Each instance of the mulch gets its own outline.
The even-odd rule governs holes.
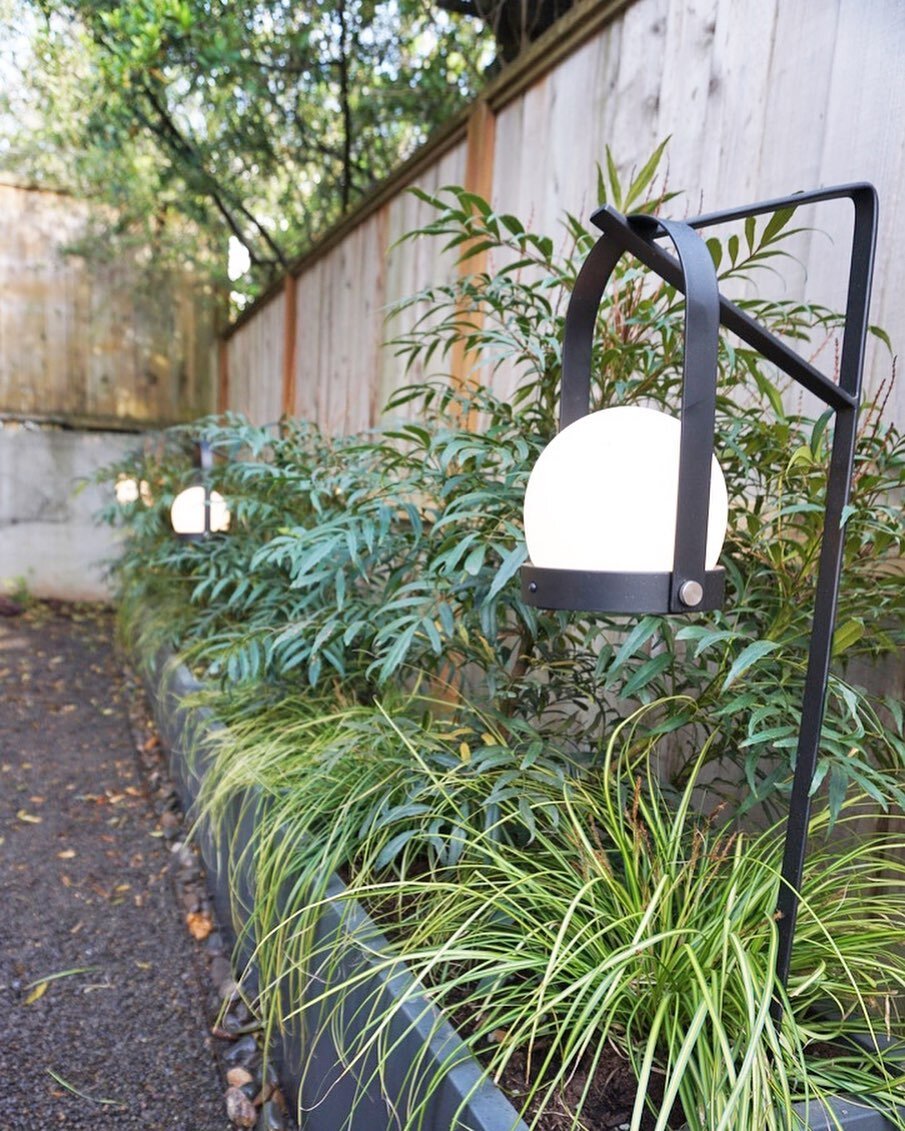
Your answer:
[[[34,604],[21,615],[0,619],[0,1127],[5,1131],[141,1128],[145,1131],[225,1131],[229,1126],[211,1026],[211,992],[203,944],[192,937],[176,880],[179,853],[172,850],[178,818],[140,764],[151,740],[130,721],[130,708],[141,693],[115,652],[113,614],[103,607]]]

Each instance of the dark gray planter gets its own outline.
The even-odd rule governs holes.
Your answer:
[[[334,876],[327,886],[327,902],[317,929],[317,952],[333,955],[317,970],[309,972],[309,983],[322,990],[369,969],[371,973],[345,994],[339,1011],[334,1005],[331,1018],[296,1018],[276,1037],[273,1050],[284,1089],[304,1109],[304,1131],[395,1131],[401,1125],[393,1113],[419,1110],[426,1093],[419,1131],[529,1131],[503,1093],[481,1077],[481,1070],[451,1026],[442,1020],[403,968],[389,973],[374,954],[391,954],[391,947],[359,906],[342,900],[342,881]],[[209,709],[186,705],[184,699],[200,687],[186,668],[160,654],[145,680],[160,733],[168,752],[171,774],[186,813],[191,814],[205,772],[199,734],[220,725]],[[258,798],[237,798],[219,839],[208,829],[199,829],[198,836],[219,921],[239,942],[239,957],[245,963],[253,957],[253,941],[247,937],[246,920],[254,898],[254,880],[248,845],[253,847]],[[796,1105],[803,1131],[894,1131],[893,1124],[880,1114],[841,1097],[825,1104]],[[366,1018],[380,1010],[380,1003],[403,999],[385,1045],[392,1051],[368,1054],[353,1072],[343,1070],[343,1049],[353,1049]],[[285,990],[284,1016],[293,1017],[294,1004]]]
[[[421,1111],[423,1131],[528,1131],[513,1107],[497,1088],[482,1078],[481,1070],[451,1026],[440,1017],[403,967],[387,971],[377,955],[391,954],[391,948],[360,906],[342,899],[343,883],[334,875],[327,886],[325,907],[316,930],[316,953],[329,955],[308,977],[316,992],[371,970],[322,1016],[294,1017],[274,1041],[273,1052],[284,1088],[304,1109],[304,1131],[392,1131],[400,1125],[393,1112]],[[238,941],[240,962],[253,962],[253,940],[247,936],[246,919],[254,898],[253,849],[258,798],[237,798],[219,836],[204,826],[196,832],[220,924]],[[220,725],[208,709],[185,705],[185,698],[200,688],[188,670],[160,654],[145,680],[163,742],[167,748],[171,775],[186,813],[191,815],[205,772],[201,732]],[[383,1004],[403,1000],[383,1044],[392,1052],[372,1050],[350,1071],[343,1069],[343,1052],[354,1049],[368,1017],[381,1014]],[[284,989],[283,1016],[292,1017],[295,1004]]]

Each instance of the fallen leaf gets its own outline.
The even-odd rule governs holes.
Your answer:
[[[46,801],[45,797],[39,795],[35,795],[30,797],[29,799],[33,804],[40,805]]]
[[[28,813],[24,809],[20,809],[17,813],[18,819],[24,823],[35,824],[42,822],[42,818]]]
[[[209,914],[202,912],[191,912],[186,915],[186,922],[189,930],[193,937],[198,941],[202,941],[208,937],[213,931],[214,927],[212,920]]]
[[[71,849],[67,849],[57,853],[57,858],[66,860],[74,858],[76,854],[75,850]]]
[[[40,999],[44,994],[49,986],[46,980],[38,983],[25,999],[24,1004],[29,1005]]]

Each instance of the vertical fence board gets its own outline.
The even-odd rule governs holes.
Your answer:
[[[0,254],[0,414],[114,426],[183,420],[212,409],[217,385],[210,367],[210,350],[220,316],[219,299],[210,286],[186,273],[158,268],[137,250],[109,260],[69,253],[72,246],[90,247],[90,224],[98,218],[89,205],[58,193],[0,184],[0,220],[4,233]]]
[[[406,190],[395,197],[387,208],[387,237],[386,288],[385,307],[454,277],[456,254],[442,251],[442,241],[421,237],[399,243],[405,235],[425,225],[433,217],[433,209]],[[393,347],[388,345],[381,351],[377,376],[378,402],[382,409],[394,391],[406,385],[448,375],[450,366],[449,359],[436,354],[427,365],[420,358],[408,369]],[[466,172],[467,146],[464,142],[447,151],[434,167],[419,176],[416,183],[425,192],[434,193],[446,186],[464,184]],[[383,329],[383,340],[389,342],[412,331],[425,316],[427,309],[425,303],[416,303],[386,320]],[[408,418],[417,411],[412,407],[393,413],[395,418]]]
[[[284,325],[285,293],[280,292],[268,301],[254,317],[243,323],[228,341],[229,408],[248,417],[251,422],[260,425],[278,420],[283,412],[282,397],[283,359],[285,346]]]
[[[284,285],[283,310],[284,336],[282,366],[283,377],[282,384],[281,409],[283,414],[291,414],[294,408],[295,400],[296,354],[298,312],[297,299],[297,282],[295,276],[291,274],[286,277]]]

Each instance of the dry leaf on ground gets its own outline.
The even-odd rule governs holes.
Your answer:
[[[191,912],[186,915],[186,922],[189,930],[193,937],[198,941],[203,941],[212,933],[214,926],[210,915],[205,912]]]

